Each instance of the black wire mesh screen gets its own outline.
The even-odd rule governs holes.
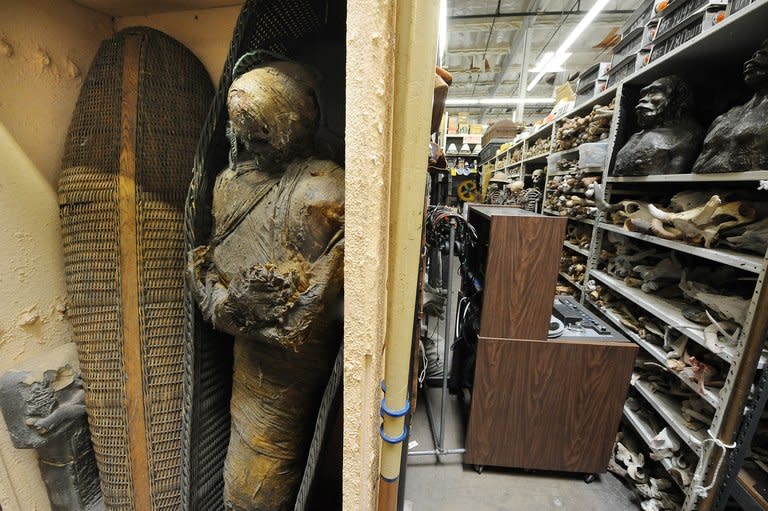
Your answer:
[[[245,3],[238,18],[220,82],[199,141],[185,212],[186,246],[187,250],[210,241],[212,192],[216,175],[227,166],[229,148],[225,134],[227,118],[226,97],[233,78],[233,67],[240,57],[256,50],[266,50],[322,68],[323,55],[312,54],[319,40],[336,42],[342,49],[340,78],[338,72],[332,73],[341,80],[333,85],[341,93],[341,101],[328,106],[343,123],[344,62],[343,53],[346,2],[325,0],[252,0]],[[187,288],[184,297],[185,314],[184,318],[185,354],[183,434],[182,449],[182,509],[190,511],[223,509],[223,470],[230,432],[229,408],[232,380],[232,338],[215,331],[203,319]]]

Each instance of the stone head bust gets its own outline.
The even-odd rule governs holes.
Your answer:
[[[641,95],[635,110],[640,131],[632,135],[618,153],[614,169],[614,175],[632,175],[677,174],[690,172],[701,145],[703,129],[694,118],[694,97],[687,83],[678,76],[667,76],[658,79],[641,90]]]
[[[685,116],[690,115],[693,108],[693,96],[687,84],[677,76],[667,76],[657,80],[641,90],[642,95],[635,109],[639,126],[645,129],[660,126],[678,121]]]
[[[760,47],[744,65],[744,80],[747,86],[756,91],[768,91],[768,39],[766,39]]]
[[[693,171],[697,173],[717,173],[762,170],[768,169],[768,100],[768,38],[743,66],[744,83],[755,92],[752,98],[744,104],[733,107],[714,121],[707,132],[702,151],[695,164]]]

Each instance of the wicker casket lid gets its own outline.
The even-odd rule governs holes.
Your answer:
[[[196,145],[214,91],[209,77],[199,60],[181,44],[156,30],[132,27],[103,42],[82,87],[68,133],[59,186],[59,195],[69,307],[86,391],[86,406],[107,509],[176,510],[181,506],[180,473],[183,361],[183,336],[184,202],[191,175]]]

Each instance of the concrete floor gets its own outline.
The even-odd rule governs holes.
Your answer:
[[[598,479],[590,484],[584,482],[582,476],[573,474],[529,473],[518,470],[486,467],[482,474],[477,474],[472,467],[462,465],[462,455],[447,455],[438,462],[435,456],[409,456],[406,475],[405,502],[404,511],[636,511],[640,508],[630,500],[631,493],[619,480],[609,473],[600,475]],[[411,451],[434,449],[423,399],[420,395],[410,434]],[[446,449],[463,447],[464,429],[456,397],[450,395],[447,402],[445,444]],[[439,389],[430,389],[431,402],[439,425]]]

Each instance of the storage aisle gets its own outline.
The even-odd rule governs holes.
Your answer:
[[[626,511],[636,511],[639,507],[631,501],[632,492],[610,473],[602,474],[591,484],[586,484],[581,475],[575,474],[536,472],[527,472],[520,470],[486,467],[482,474],[477,474],[471,466],[462,464],[462,455],[441,456],[442,463],[433,456],[412,456],[408,458],[404,511]],[[456,395],[447,398],[446,427],[446,446],[451,448],[463,446],[464,428]],[[414,449],[428,449],[433,448],[425,406],[420,401],[413,418],[410,440],[418,442]],[[440,388],[429,389],[432,404],[439,405]]]

